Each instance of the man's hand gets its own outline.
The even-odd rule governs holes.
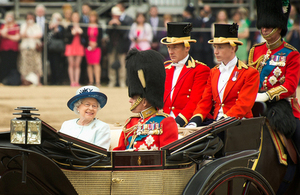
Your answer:
[[[269,97],[266,92],[262,93],[259,93],[257,94],[255,102],[265,102],[269,100]]]

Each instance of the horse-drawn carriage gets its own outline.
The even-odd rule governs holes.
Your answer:
[[[22,117],[11,120],[11,132],[0,133],[0,194],[140,194],[183,194],[187,195],[196,194],[275,194],[271,185],[261,174],[252,168],[258,165],[257,160],[262,151],[261,144],[261,134],[265,121],[264,117],[240,120],[233,118],[225,118],[202,128],[182,138],[167,145],[156,151],[108,151],[104,149],[61,133],[57,133],[51,126],[37,118],[32,118],[30,111],[34,108],[18,108],[23,110]],[[224,132],[224,142],[216,135]]]

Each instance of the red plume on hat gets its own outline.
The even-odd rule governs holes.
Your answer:
[[[290,4],[289,0],[256,0],[257,12],[257,28],[260,29],[263,27],[270,28],[282,28],[281,35],[283,37],[286,35],[287,31],[287,24],[289,16],[290,10]]]

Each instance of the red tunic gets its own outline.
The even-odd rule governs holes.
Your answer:
[[[224,113],[228,116],[233,117],[240,119],[244,117],[247,118],[252,118],[253,116],[251,110],[254,104],[259,86],[259,74],[257,70],[251,67],[249,67],[242,62],[238,60],[238,65],[234,69],[229,79],[225,89],[222,102],[220,102],[219,94],[218,89],[218,83],[220,72],[217,65],[211,70],[210,75],[202,98],[199,102],[195,111],[193,117],[201,115],[202,121],[206,118],[210,111],[213,106],[214,106],[213,116],[215,120],[222,105]],[[238,75],[236,79],[233,79],[234,75]]]
[[[119,141],[118,146],[112,150],[117,150],[134,149],[135,151],[146,150],[159,150],[163,146],[168,144],[178,139],[178,128],[174,118],[170,117],[164,113],[160,114],[159,113],[155,113],[144,119],[138,116],[127,119],[123,132],[121,134]],[[158,135],[145,135],[141,137],[136,137],[130,145],[132,139],[137,133],[138,128],[147,124],[157,124],[162,131],[162,134]]]
[[[197,104],[201,98],[209,75],[210,69],[209,67],[202,63],[194,60],[190,56],[185,65],[181,71],[174,89],[172,99],[172,101],[170,97],[172,88],[172,84],[173,76],[175,69],[175,67],[171,65],[172,61],[165,62],[166,75],[163,111],[169,115],[172,110],[175,116],[175,117],[180,116],[185,122],[185,126],[189,120],[192,116]]]
[[[298,51],[293,47],[287,43],[283,41],[281,45],[275,49],[269,50],[271,51],[270,56],[263,68],[261,63],[268,50],[266,43],[257,44],[252,47],[249,54],[249,65],[254,67],[260,71],[260,91],[266,91],[272,101],[273,99],[278,100],[286,98],[290,98],[293,110],[294,116],[300,119],[300,111],[298,102],[296,96],[296,90],[298,85],[300,74],[300,55]],[[269,71],[265,70],[269,67]]]

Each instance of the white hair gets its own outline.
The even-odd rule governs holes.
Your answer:
[[[39,9],[40,8],[44,9],[44,11],[46,11],[46,7],[42,4],[38,4],[35,8],[35,10]]]
[[[55,18],[61,20],[62,20],[62,15],[58,12],[54,12],[51,17],[51,21],[52,20]]]
[[[82,98],[84,99],[81,99],[74,103],[74,105],[73,109],[74,113],[78,115],[79,113],[78,108],[82,103],[82,101],[86,98]],[[97,111],[98,112],[101,108],[99,102],[97,101],[98,106]]]

